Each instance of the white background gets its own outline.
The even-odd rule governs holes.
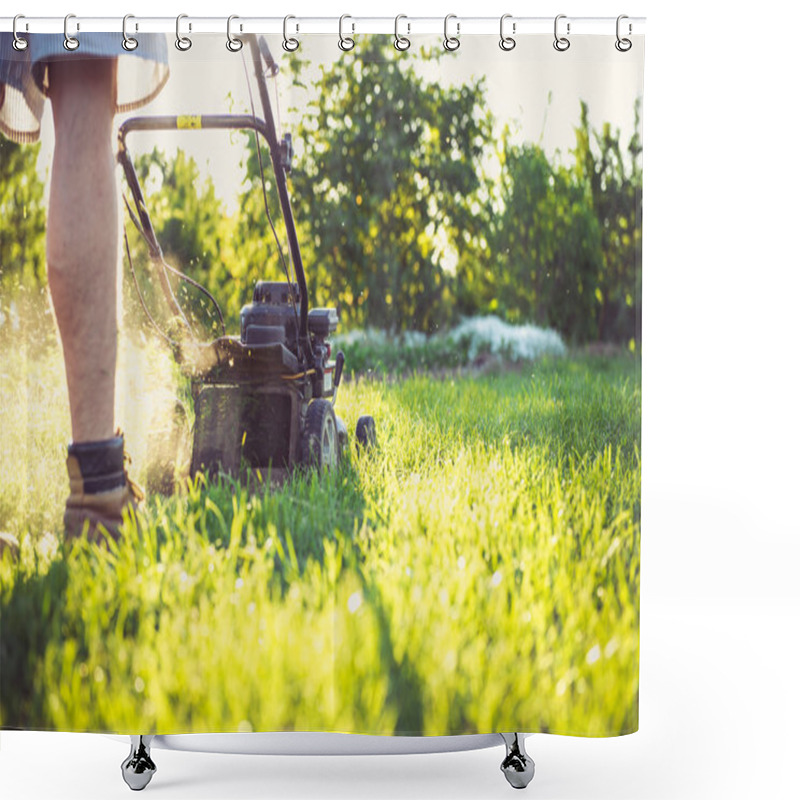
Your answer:
[[[643,505],[640,733],[606,741],[534,735],[528,742],[538,773],[526,794],[539,798],[796,798],[799,792],[797,771],[800,655],[799,525],[795,505],[798,481],[797,314],[800,292],[796,233],[799,223],[796,102],[798,10],[787,4],[759,3],[744,13],[738,5],[675,1],[661,5],[571,1],[568,6],[510,1],[498,8],[483,0],[417,1],[388,6],[353,0],[342,6],[299,0],[273,6],[238,0],[236,8],[195,0],[179,4],[167,0],[68,4],[47,0],[3,13],[167,16],[189,11],[196,15],[424,15],[497,16],[501,15],[647,16],[644,112],[644,368]],[[229,757],[154,751],[159,771],[146,792],[154,798],[447,798],[511,797],[499,768],[501,748],[471,753],[419,756],[328,758]],[[105,798],[130,796],[118,769],[128,747],[101,736],[4,732],[0,736],[0,798]]]

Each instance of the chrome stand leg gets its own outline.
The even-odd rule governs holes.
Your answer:
[[[503,738],[506,748],[506,756],[501,765],[501,769],[510,785],[515,788],[522,789],[526,787],[534,777],[535,767],[533,760],[527,754],[525,750],[523,734],[517,733],[502,733],[499,735]]]
[[[123,779],[132,790],[139,791],[145,788],[149,783],[156,770],[156,766],[150,756],[150,745],[154,736],[131,735],[131,750],[129,755],[121,765]]]

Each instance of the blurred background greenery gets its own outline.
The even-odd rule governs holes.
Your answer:
[[[626,143],[609,123],[593,129],[584,102],[569,157],[547,154],[537,143],[521,142],[491,116],[484,80],[450,87],[424,77],[424,64],[440,57],[438,50],[421,48],[409,62],[393,59],[388,37],[363,37],[355,53],[314,74],[309,104],[297,112],[293,135],[298,151],[289,184],[314,305],[337,305],[345,329],[376,327],[393,334],[412,329],[429,334],[451,326],[464,316],[494,314],[511,323],[531,323],[556,329],[569,344],[602,341],[637,347],[641,336],[641,228],[642,166],[638,100],[632,109],[634,134]],[[136,156],[136,166],[166,259],[211,290],[224,310],[229,328],[236,329],[239,310],[256,280],[283,275],[277,249],[264,212],[254,138],[240,135],[245,170],[237,207],[230,209],[193,159],[181,150],[169,155],[157,148]],[[22,289],[39,291],[45,283],[44,188],[37,166],[38,147],[19,146],[2,139],[0,145],[0,287],[5,302]],[[133,263],[146,288],[149,266],[145,244],[128,222]],[[214,321],[200,294],[184,285],[185,301],[214,333]],[[126,271],[126,307],[134,320],[143,319]],[[267,174],[271,210],[282,235],[274,184]],[[296,82],[307,79],[304,63],[297,58],[288,64]],[[157,293],[144,289],[150,303],[158,304]]]

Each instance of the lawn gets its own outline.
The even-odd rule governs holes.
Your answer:
[[[188,483],[171,496],[150,495],[139,516],[139,529],[128,523],[122,541],[108,551],[82,542],[66,553],[60,542],[60,519],[67,490],[63,460],[69,427],[60,361],[51,348],[42,355],[6,351],[2,366],[0,528],[23,539],[21,560],[0,562],[0,726],[141,733],[272,730],[328,730],[383,734],[447,734],[518,730],[590,735],[624,734],[638,728],[638,666],[641,364],[636,356],[555,358],[488,374],[469,371],[345,382],[336,407],[352,432],[359,413],[371,412],[378,423],[378,447],[368,454],[352,452],[337,476],[297,475],[281,489],[249,491],[229,480]],[[136,418],[161,420],[136,394],[169,396],[169,382],[147,373],[142,384],[123,387],[121,416],[131,432]],[[135,476],[147,457],[129,435]]]

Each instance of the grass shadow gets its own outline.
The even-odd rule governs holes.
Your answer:
[[[32,573],[24,574],[20,569],[17,580],[6,583],[0,589],[0,727],[11,726],[21,728],[39,724],[44,715],[46,695],[37,684],[47,645],[62,634],[63,611],[69,578],[68,567],[63,558],[57,558],[45,565],[37,560]]]

